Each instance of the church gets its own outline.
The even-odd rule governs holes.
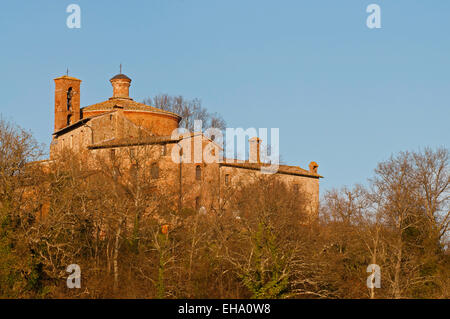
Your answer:
[[[88,163],[95,158],[102,158],[106,161],[119,163],[130,171],[130,178],[136,175],[137,165],[144,168],[143,178],[155,180],[155,185],[168,189],[177,197],[178,205],[205,212],[216,210],[226,204],[226,196],[234,189],[264,174],[263,168],[271,165],[261,158],[261,139],[255,136],[248,139],[249,151],[248,160],[223,160],[223,147],[202,132],[195,132],[184,134],[176,134],[181,119],[179,115],[165,110],[134,101],[129,93],[132,80],[121,72],[110,79],[113,91],[111,97],[104,101],[83,107],[80,106],[81,80],[67,75],[55,78],[54,131],[50,148],[50,160],[54,160],[68,151],[82,154]],[[307,199],[307,210],[310,215],[317,215],[319,202],[319,184],[318,163],[311,161],[308,171],[297,166],[279,165],[276,171],[270,178],[278,178],[295,192]],[[191,160],[196,157],[194,150],[200,148],[201,155],[199,160]]]

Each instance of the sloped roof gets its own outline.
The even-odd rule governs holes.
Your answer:
[[[145,145],[157,144],[178,143],[179,141],[199,135],[203,137],[211,143],[215,144],[219,149],[223,149],[220,145],[208,138],[201,132],[192,132],[194,133],[181,134],[177,137],[167,136],[158,136],[156,135],[140,137],[140,138],[133,137],[129,137],[117,139],[110,140],[102,142],[88,146],[89,149],[112,148],[115,147],[138,146]]]
[[[109,114],[116,111],[117,110],[111,110],[111,111],[100,114],[94,115],[89,117],[85,117],[72,124],[62,128],[59,130],[51,134],[57,136],[63,134],[88,122],[92,119],[98,117],[105,116],[103,115]]]
[[[116,75],[112,78],[111,79],[111,80],[118,79],[125,79],[131,81],[131,79],[127,76],[124,74],[121,73]]]
[[[160,109],[155,107],[149,106],[145,104],[136,102],[130,99],[118,98],[111,98],[111,99],[98,103],[88,106],[82,108],[82,112],[88,111],[86,112],[93,111],[110,111],[114,109],[114,107],[122,107],[126,112],[127,110],[134,111],[139,111],[156,113],[168,115],[182,119],[178,114]]]
[[[323,178],[323,176],[311,172],[307,170],[301,168],[297,166],[293,166],[283,165],[280,164],[276,173],[286,174],[293,175],[309,177],[316,178]],[[269,169],[271,166],[271,164],[263,163],[251,163],[248,161],[244,161],[234,160],[234,162],[230,162],[224,161],[219,164],[222,166],[226,166],[254,170],[260,170],[265,168]]]
[[[53,80],[57,80],[60,79],[73,80],[82,82],[81,81],[81,80],[74,77],[68,76],[69,75],[65,75],[58,77]]]
[[[130,137],[126,138],[114,139],[102,142],[88,146],[88,149],[94,149],[111,148],[120,147],[137,146],[157,144],[175,143],[179,141],[179,138],[173,138],[170,136],[146,136],[148,137],[136,138],[132,138]]]

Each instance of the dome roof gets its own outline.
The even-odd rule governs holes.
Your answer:
[[[132,100],[126,99],[110,99],[105,101],[88,106],[82,108],[83,112],[96,112],[101,111],[105,112],[107,111],[111,111],[117,106],[121,107],[126,111],[138,111],[156,113],[165,114],[177,118],[182,119],[178,114],[147,105],[145,104],[136,102]]]
[[[112,80],[119,79],[123,79],[131,81],[131,79],[125,75],[121,73],[116,75],[112,78],[110,79]]]

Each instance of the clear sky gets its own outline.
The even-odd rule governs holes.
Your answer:
[[[322,190],[366,181],[378,162],[401,150],[414,150],[426,146],[449,146],[450,90],[450,0],[395,0],[279,0],[155,0],[147,1],[53,0],[25,1],[3,1],[0,13],[0,112],[4,117],[32,131],[38,140],[48,145],[53,128],[54,88],[53,78],[65,74],[67,66],[71,75],[82,80],[81,102],[84,106],[105,100],[113,94],[109,79],[118,72],[120,62],[124,65],[123,72],[133,79],[130,95],[137,101],[159,93],[180,94],[188,98],[198,97],[209,110],[220,113],[231,127],[280,127],[280,151],[284,162],[306,168],[311,160],[319,163],[319,173],[326,177],[321,182]],[[381,6],[382,29],[368,29],[366,8],[371,2]],[[81,6],[81,29],[68,29],[66,8],[71,2]]]

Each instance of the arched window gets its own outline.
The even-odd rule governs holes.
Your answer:
[[[201,176],[202,172],[201,170],[202,170],[200,165],[197,165],[196,168],[196,180],[201,180]]]
[[[67,92],[67,110],[70,111],[71,109],[72,104],[72,100],[73,92],[72,87],[69,87],[68,91]]]
[[[151,178],[154,179],[158,179],[159,177],[159,168],[157,164],[155,162],[153,165],[152,163],[151,170]]]
[[[231,175],[227,174],[225,176],[225,185],[227,185],[228,186],[230,182],[230,176]]]

